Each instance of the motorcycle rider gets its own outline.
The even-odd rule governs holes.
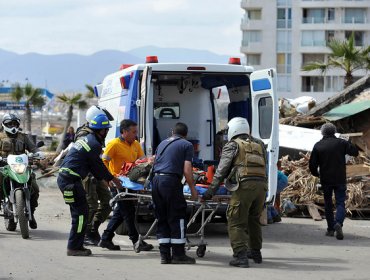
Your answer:
[[[62,162],[57,182],[60,189],[63,194],[65,201],[70,207],[72,221],[72,225],[68,242],[67,251],[67,256],[86,256],[91,255],[91,250],[87,249],[83,246],[84,238],[87,224],[88,212],[88,205],[86,197],[86,193],[82,185],[82,180],[91,172],[96,179],[106,181],[112,187],[122,188],[120,180],[114,177],[107,169],[100,158],[103,144],[109,129],[111,126],[108,118],[106,114],[98,114],[89,120],[88,127],[94,132],[82,137],[75,142]]]
[[[34,153],[34,156],[41,158],[44,157],[43,153],[39,150],[35,144],[28,135],[20,132],[20,118],[14,113],[7,113],[3,115],[2,122],[2,126],[3,130],[0,134],[0,157],[6,158],[9,154],[13,154],[17,155],[25,153],[27,151],[30,153]],[[31,195],[30,199],[31,215],[31,220],[29,221],[29,225],[31,229],[37,229],[37,223],[34,216],[35,209],[38,205],[39,191],[39,187],[36,181],[35,175],[36,174],[32,173],[31,178],[30,191]],[[2,177],[0,174],[0,184],[2,184]]]

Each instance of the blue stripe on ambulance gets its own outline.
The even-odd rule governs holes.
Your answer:
[[[252,86],[254,91],[260,91],[264,90],[271,89],[271,84],[269,80],[270,79],[265,78],[264,79],[254,80],[252,82]]]

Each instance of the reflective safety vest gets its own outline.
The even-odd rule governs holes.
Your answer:
[[[266,177],[266,163],[263,150],[265,148],[259,143],[257,143],[249,139],[246,140],[244,139],[237,138],[233,140],[238,144],[238,153],[234,160],[234,165],[238,171],[236,172],[238,181],[242,180],[244,178],[252,176],[262,177]]]

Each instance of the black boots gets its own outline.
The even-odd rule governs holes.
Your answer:
[[[29,220],[29,227],[32,229],[37,229],[37,223],[33,214],[31,216],[31,220]]]
[[[135,243],[133,244],[133,248],[136,253],[138,253],[142,251],[150,251],[154,248],[153,245],[147,243],[143,240],[140,240],[140,239]]]
[[[336,233],[336,238],[339,240],[343,240],[344,236],[341,224],[337,223],[334,225],[334,229]]]
[[[98,230],[101,223],[98,221],[94,221],[92,226],[90,228],[88,227],[87,231],[86,231],[84,243],[86,245],[94,246],[98,246],[99,243],[101,238]]]
[[[160,244],[159,247],[161,259],[161,264],[171,264],[171,244]]]
[[[109,232],[105,231],[104,232],[103,236],[98,245],[99,246],[103,248],[107,248],[108,250],[112,250],[117,251],[115,250],[120,250],[120,246],[119,245],[115,245],[112,241],[113,237],[114,237],[114,233]]]
[[[259,250],[252,249],[248,249],[247,252],[247,256],[249,259],[253,259],[255,263],[262,263],[262,258],[261,251]]]
[[[172,259],[171,263],[174,264],[195,264],[196,262],[194,258],[190,257],[185,254],[185,244],[171,244],[172,246]]]
[[[229,265],[232,266],[246,268],[250,267],[249,266],[249,264],[247,255],[247,251],[245,250],[244,250],[236,254],[234,254],[234,259],[229,262]]]
[[[67,250],[67,256],[88,256],[92,254],[91,250],[89,249],[87,249],[84,247],[81,248],[76,250],[68,249]]]

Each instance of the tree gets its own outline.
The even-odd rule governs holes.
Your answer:
[[[328,42],[328,48],[332,51],[328,56],[328,62],[322,62],[318,61],[309,63],[302,68],[303,72],[304,71],[320,70],[322,74],[325,74],[327,70],[334,68],[338,68],[345,71],[345,75],[344,86],[346,87],[350,85],[354,82],[353,75],[354,72],[361,69],[370,70],[370,46],[365,47],[361,48],[355,46],[354,33],[352,33],[348,40],[342,41],[336,40],[334,39]]]
[[[94,87],[88,84],[85,84],[85,86],[87,90],[86,97],[90,99],[92,99],[96,97],[94,89]]]
[[[45,101],[40,88],[33,88],[31,84],[27,83],[24,87],[21,87],[18,83],[13,86],[13,90],[11,93],[11,98],[17,102],[21,102],[19,101],[24,100],[25,104],[25,116],[26,128],[26,132],[31,132],[31,127],[32,117],[31,110],[32,106],[34,108],[38,107],[41,108],[44,104],[45,106]]]
[[[67,116],[67,120],[61,136],[62,136],[57,148],[56,152],[60,152],[62,149],[63,144],[63,140],[65,137],[67,131],[71,123],[73,115],[73,111],[74,107],[78,107],[79,109],[83,109],[87,107],[87,102],[82,99],[83,95],[80,93],[69,96],[65,94],[58,96],[57,97],[59,101],[68,106]]]

